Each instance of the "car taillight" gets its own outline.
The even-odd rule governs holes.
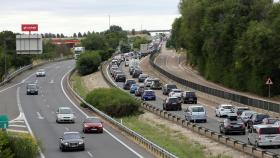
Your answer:
[[[100,127],[100,128],[104,126],[101,124],[99,124],[98,127]]]

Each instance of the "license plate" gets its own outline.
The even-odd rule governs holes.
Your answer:
[[[96,131],[98,129],[92,128],[91,131]]]

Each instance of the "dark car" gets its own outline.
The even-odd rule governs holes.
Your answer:
[[[138,68],[134,69],[134,70],[132,74],[133,79],[134,78],[138,78],[141,73],[142,75],[142,70],[141,70]]]
[[[253,125],[261,124],[264,118],[269,118],[269,115],[260,113],[254,113],[250,118],[247,123],[247,125],[248,129],[252,128]]]
[[[29,83],[31,84],[27,84],[26,88],[27,90],[26,94],[29,95],[38,95],[38,88],[37,84],[33,84]]]
[[[96,117],[88,117],[90,118],[86,118],[83,123],[83,132],[86,133],[95,132],[99,133],[103,133],[103,124],[101,120],[100,122],[100,119]]]
[[[226,135],[230,133],[242,133],[240,134],[245,135],[246,131],[245,125],[242,120],[238,118],[238,117],[235,113],[231,113],[229,114],[228,114],[226,119],[223,119],[225,120],[221,122],[219,127],[220,129],[220,133],[224,133]]]
[[[63,136],[60,139],[59,143],[59,147],[61,151],[72,150],[85,150],[85,146],[84,137],[81,136],[79,132],[64,132]]]
[[[159,79],[155,78],[157,79],[153,79],[151,84],[150,87],[152,89],[161,89],[162,88],[162,84],[161,84]]]
[[[164,95],[168,95],[172,89],[177,89],[177,86],[173,84],[165,84],[162,88],[162,92]]]
[[[122,74],[124,73],[120,70],[114,70],[112,76],[114,78],[114,80],[117,75],[118,74]]]
[[[136,67],[131,66],[130,68],[129,66],[129,74],[132,75],[134,70]]]
[[[126,81],[126,77],[125,74],[121,73],[122,74],[117,74],[115,78],[115,81],[118,82],[125,82]]]
[[[136,84],[136,81],[132,79],[128,79],[127,81],[126,79],[125,85],[124,83],[123,89],[128,90],[130,90],[130,88],[132,84]]]
[[[183,109],[182,108],[181,103],[177,97],[170,97],[166,98],[163,102],[163,110],[168,110],[166,111],[171,110],[175,110],[179,111]]]
[[[138,78],[138,82],[144,82],[146,78],[150,77],[146,74],[142,74],[144,73],[140,74]]]
[[[196,92],[189,91],[185,91],[187,92],[184,92],[183,98],[183,102],[187,104],[189,103],[192,104],[197,104],[197,97],[195,93]]]
[[[143,100],[156,100],[156,96],[154,91],[152,90],[145,90],[142,95],[141,98]]]

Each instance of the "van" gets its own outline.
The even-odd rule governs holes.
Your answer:
[[[275,125],[253,125],[253,128],[249,129],[248,139],[248,143],[252,145],[254,145],[258,147],[265,146],[279,146],[280,144],[280,130],[279,126]]]

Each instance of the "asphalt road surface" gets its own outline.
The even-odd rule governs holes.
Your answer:
[[[1,108],[5,109],[9,116],[17,121],[21,121],[24,120],[25,126],[42,144],[41,150],[42,150],[41,156],[48,158],[87,158],[91,157],[100,158],[140,158],[145,157],[149,158],[154,157],[144,149],[125,137],[118,131],[112,128],[105,123],[104,124],[104,134],[84,134],[85,138],[85,151],[65,152],[61,152],[59,149],[59,138],[67,131],[77,131],[82,132],[82,121],[88,116],[94,116],[91,112],[78,108],[78,104],[68,96],[65,86],[68,73],[75,65],[75,61],[71,60],[58,62],[42,66],[46,71],[46,77],[36,77],[34,74],[38,68],[27,72],[19,76],[8,85],[0,88],[0,104]],[[56,115],[55,111],[61,106],[66,106],[70,107],[75,111],[76,121],[74,124],[56,124]],[[26,95],[26,83],[32,83],[34,82],[39,85],[39,95]],[[25,114],[19,118],[20,113]]]

